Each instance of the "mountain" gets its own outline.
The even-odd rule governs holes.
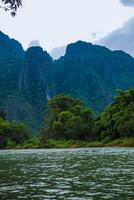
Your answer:
[[[104,47],[80,41],[69,45],[68,45],[65,56],[56,61],[55,64],[56,92],[57,94],[62,93],[71,95],[75,97],[78,97],[88,105],[95,109],[93,110],[99,111],[103,110],[107,104],[111,102],[114,95],[115,95],[116,89],[124,89],[134,87],[134,59],[127,54],[121,51],[111,51]]]
[[[50,72],[53,64],[52,59],[47,52],[44,52],[42,48],[38,47],[30,47],[25,53],[20,43],[13,39],[11,39],[6,35],[0,32],[0,81],[1,85],[0,90],[0,109],[5,110],[7,119],[11,121],[14,120],[22,121],[35,130],[40,127],[42,121],[43,123],[44,115],[43,110],[45,110],[45,105],[47,104],[47,100],[51,97],[54,87],[51,85],[52,81],[51,72]]]
[[[31,123],[30,125],[35,129],[40,126],[41,122],[43,121],[44,117],[45,106],[47,105],[47,101],[50,99],[54,92],[53,93],[54,88],[53,83],[52,70],[53,64],[52,59],[46,51],[45,51],[40,47],[31,47],[26,51],[24,55],[24,59],[21,72],[20,74],[19,83],[19,91],[20,93],[29,105],[29,110],[27,115],[28,117],[30,112],[30,119]],[[22,117],[25,118],[25,117],[26,116]]]
[[[0,109],[3,109],[6,113],[7,119],[11,121],[16,120],[24,122],[36,131],[41,127],[45,117],[48,100],[55,95],[63,93],[77,97],[84,101],[86,105],[90,106],[97,112],[95,113],[102,111],[112,100],[116,92],[116,89],[126,89],[134,87],[134,58],[122,51],[112,51],[104,47],[80,41],[69,45],[64,56],[57,60],[53,60],[49,54],[40,47],[31,47],[26,51],[24,51],[20,43],[15,40],[10,38],[1,32],[0,33],[0,81],[1,85],[0,90]]]
[[[22,66],[24,57],[24,51],[20,43],[13,39],[11,39],[6,35],[1,32],[0,33],[0,107],[5,110],[7,114],[7,118],[12,118],[12,115],[9,108],[11,105],[12,100],[14,99],[18,92],[18,82]]]

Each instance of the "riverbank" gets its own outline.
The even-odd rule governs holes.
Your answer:
[[[82,148],[99,147],[134,147],[134,137],[130,138],[126,138],[113,140],[109,141],[94,141],[90,142],[86,141],[82,141],[66,140],[51,140],[53,139],[46,141],[46,142],[43,146],[40,144],[39,139],[35,137],[28,141],[20,145],[14,146],[16,145],[7,146],[6,150],[7,149],[30,149],[47,148]]]
[[[46,147],[51,148],[81,148],[86,147],[84,148],[93,147],[134,147],[134,138],[127,138],[123,139],[118,139],[111,141],[107,142],[105,141],[94,141],[90,142],[80,141],[73,141],[69,140],[69,141],[64,140],[58,141],[54,140],[50,140],[46,143]]]

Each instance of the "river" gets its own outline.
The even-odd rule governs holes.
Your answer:
[[[30,200],[50,200],[48,199],[57,200],[106,200],[134,200],[134,148],[83,148],[79,149],[57,149],[35,150],[5,150],[0,151],[0,200],[4,199],[9,200],[25,199]]]

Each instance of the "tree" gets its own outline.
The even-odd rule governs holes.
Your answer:
[[[16,14],[18,8],[22,6],[22,0],[1,0],[1,1],[3,5],[4,6],[0,6],[0,8],[2,8],[6,11],[10,11],[12,16],[14,17]]]
[[[72,97],[63,95],[60,95],[55,97],[48,102],[48,116],[46,122],[44,131],[44,135],[48,138],[53,139],[82,140],[93,140],[94,138],[93,134],[94,118],[93,114],[91,109],[85,109],[82,102],[79,100]],[[42,132],[41,135],[43,134]]]
[[[111,139],[115,139],[123,137],[133,137],[134,135],[134,89],[129,90],[125,91],[120,91],[118,95],[114,98],[114,102],[107,107],[106,109],[100,116],[96,122],[96,131],[97,129],[99,136],[100,134],[100,139],[110,138]]]
[[[30,139],[32,136],[32,134],[31,129],[30,129],[22,123],[16,122],[9,122],[6,120],[0,117],[0,149],[3,149],[7,147],[8,145],[8,143],[13,143],[14,145],[15,146],[19,144],[21,144],[25,142],[25,141]]]

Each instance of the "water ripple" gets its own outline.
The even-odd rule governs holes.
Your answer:
[[[93,148],[82,149],[59,149],[37,150],[14,150],[0,151],[0,200],[14,200],[18,199],[39,200],[56,199],[78,200],[84,199],[91,200],[99,200],[103,199],[112,200],[134,200],[134,148]]]

